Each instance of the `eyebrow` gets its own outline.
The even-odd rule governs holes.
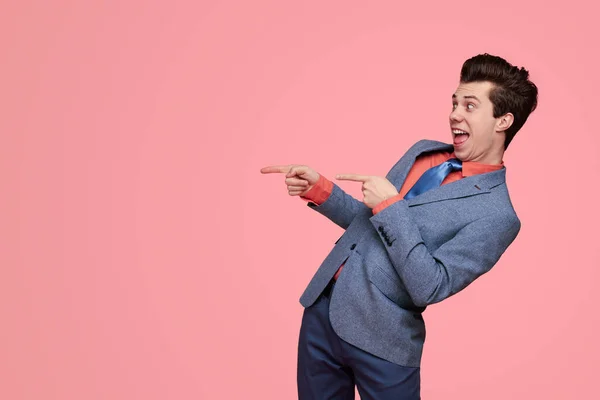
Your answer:
[[[466,99],[474,99],[481,103],[481,102],[476,96],[472,95],[468,95],[463,97]],[[453,99],[457,98],[456,94],[453,94],[452,96],[452,100]]]

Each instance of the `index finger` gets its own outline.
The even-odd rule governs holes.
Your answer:
[[[348,180],[353,181],[364,182],[368,180],[370,176],[355,174],[338,174],[337,176],[336,174],[336,179],[341,180]]]
[[[291,165],[276,165],[274,166],[269,166],[261,168],[260,172],[264,174],[269,173],[287,173],[291,169]]]

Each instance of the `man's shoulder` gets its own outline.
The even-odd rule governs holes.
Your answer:
[[[435,140],[425,139],[421,139],[411,146],[408,152],[415,152],[417,153],[437,151],[453,151],[453,145],[451,144]]]
[[[417,141],[414,145],[414,146],[421,145],[431,145],[446,146],[450,146],[451,144],[436,140],[423,138]]]
[[[442,151],[453,151],[453,145],[434,140],[425,139],[421,139],[411,146],[399,159],[390,170],[386,176],[387,179],[391,181],[397,177],[401,172],[409,168],[418,156],[424,153]]]

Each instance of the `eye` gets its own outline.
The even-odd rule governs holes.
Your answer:
[[[473,109],[475,108],[475,105],[472,103],[468,103],[467,108],[472,110]],[[468,108],[470,107],[472,106],[472,108]]]
[[[453,103],[452,106],[453,111],[457,106],[457,103]]]

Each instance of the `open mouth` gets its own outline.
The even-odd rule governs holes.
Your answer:
[[[470,136],[468,132],[458,129],[452,129],[453,138],[453,142],[456,147],[460,146],[466,142]]]

